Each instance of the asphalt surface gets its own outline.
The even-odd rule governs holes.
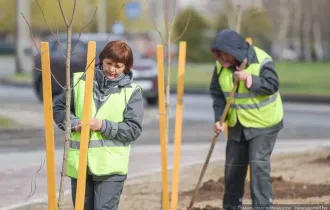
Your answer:
[[[9,209],[9,206],[22,205],[31,191],[37,190],[28,202],[42,201],[47,193],[46,170],[44,164],[45,154],[44,150],[45,146],[43,123],[43,106],[38,101],[32,89],[0,86],[0,115],[5,114],[20,119],[22,123],[27,123],[26,127],[22,127],[21,131],[0,132],[0,162],[2,166],[0,170],[0,210]],[[284,103],[285,117],[284,121],[285,127],[279,136],[275,152],[290,152],[320,146],[330,146],[330,106],[326,105],[289,103]],[[181,166],[204,161],[212,137],[213,123],[213,114],[210,97],[201,95],[186,95],[184,99],[183,125],[181,159]],[[144,130],[142,135],[133,145],[130,170],[131,177],[141,174],[159,170],[160,166],[160,155],[158,113],[157,107],[146,107],[146,116],[144,122]],[[63,132],[57,129],[55,138],[56,145],[56,162],[57,180],[59,180],[59,174],[62,160],[63,144]],[[169,149],[169,164],[171,165],[173,149],[172,145],[173,141],[175,123],[174,119],[175,111],[176,96],[172,95]],[[223,159],[225,140],[223,135],[221,135],[212,159]],[[70,189],[68,183],[66,190]],[[33,129],[29,130],[30,125]]]
[[[23,88],[0,86],[0,114],[6,114],[9,116],[16,116],[22,123],[30,125],[35,125],[33,130],[28,130],[28,127],[22,129],[22,132],[0,132],[0,151],[24,151],[44,149],[43,111],[43,106],[37,99],[32,89],[28,88]],[[285,115],[284,121],[285,127],[279,134],[279,140],[284,139],[300,140],[301,139],[320,139],[329,138],[330,134],[330,106],[326,105],[289,103],[284,103]],[[185,95],[184,100],[182,143],[195,143],[209,141],[212,135],[213,123],[213,112],[210,97],[205,95]],[[134,144],[159,144],[159,134],[158,111],[157,107],[146,107],[146,116],[144,122],[144,128],[142,136]],[[171,110],[170,133],[174,134],[176,107],[176,96],[172,94],[171,101]],[[63,147],[63,132],[55,126],[56,139],[56,147],[60,148]],[[169,141],[173,143],[173,135],[172,135]]]

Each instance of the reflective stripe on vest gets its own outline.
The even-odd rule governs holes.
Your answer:
[[[96,140],[90,141],[88,147],[91,148],[107,147],[111,147],[126,146],[123,143],[117,140],[106,140],[102,139],[100,140]],[[70,140],[70,148],[75,149],[80,149],[80,142],[78,141]]]
[[[118,174],[122,175],[127,174],[129,161],[130,149],[130,144],[122,142],[111,137],[110,139],[105,138],[100,132],[92,131],[91,129],[90,134],[89,145],[87,162],[89,171],[93,174],[101,176],[105,175]],[[126,108],[126,106],[133,92],[139,87],[135,84],[131,83],[131,87],[122,88],[119,93],[112,93],[97,111],[94,101],[94,95],[91,99],[92,107],[92,117],[103,120],[108,120],[115,123],[123,122],[123,114]],[[77,178],[79,160],[80,138],[80,132],[72,132],[71,135],[70,146],[68,154],[67,167],[67,175],[70,177]],[[83,77],[83,73],[74,73],[73,80],[73,84],[77,84],[73,90],[75,113],[76,116],[81,119],[83,114],[85,83],[84,79],[79,79]]]
[[[238,88],[228,112],[227,118],[227,122],[230,127],[234,127],[238,119],[243,126],[248,127],[260,128],[267,127],[277,124],[283,117],[283,110],[281,96],[277,91],[275,94],[269,96],[258,94],[247,89],[244,81],[240,81]],[[231,70],[226,68],[221,69],[221,64],[217,60],[216,64],[217,66],[217,70],[219,77],[219,83],[227,101],[231,91],[233,87],[233,75]],[[272,61],[271,57],[266,53],[260,49],[256,47],[254,47],[259,63],[250,64],[246,71],[250,74],[255,76],[259,76],[260,70],[262,66],[271,61]]]

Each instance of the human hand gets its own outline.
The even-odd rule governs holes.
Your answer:
[[[224,131],[224,124],[220,125],[220,121],[219,121],[215,123],[214,127],[214,131],[216,135],[220,135],[218,134]]]
[[[90,129],[94,131],[98,131],[101,130],[103,121],[95,118],[92,118],[90,122]]]
[[[236,67],[236,71],[234,73],[234,77],[236,81],[246,81],[247,78],[250,74],[245,71],[239,67]]]
[[[74,126],[74,130],[77,132],[81,132],[81,122],[80,122],[75,125]]]

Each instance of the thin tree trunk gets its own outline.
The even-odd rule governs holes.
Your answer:
[[[71,112],[70,111],[71,97],[70,70],[71,50],[71,44],[72,26],[69,26],[67,32],[67,37],[66,66],[66,100],[65,131],[65,140],[63,160],[61,178],[60,190],[59,197],[59,201],[58,205],[59,209],[63,209],[63,201],[65,184],[66,172],[66,165],[68,154],[66,151],[68,151],[69,147],[71,131],[71,123],[70,116]]]
[[[64,192],[65,185],[66,171],[66,166],[68,155],[71,131],[71,121],[70,117],[71,111],[71,76],[70,66],[71,60],[71,52],[72,54],[71,46],[72,26],[74,21],[76,12],[77,0],[74,0],[74,4],[73,9],[72,16],[70,21],[68,21],[66,16],[65,15],[61,2],[61,0],[58,0],[62,15],[67,27],[67,38],[66,61],[66,95],[65,128],[65,139],[64,150],[61,176],[60,189],[58,202],[58,206],[59,210],[63,210]]]

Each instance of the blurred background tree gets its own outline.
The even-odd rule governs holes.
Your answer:
[[[205,37],[207,32],[209,28],[209,24],[206,19],[202,16],[193,8],[188,8],[183,10],[178,14],[177,19],[174,26],[175,37],[181,36],[179,35],[184,31],[185,31],[181,39],[187,41],[187,59],[191,62],[201,62],[210,61],[209,45],[209,41]],[[186,25],[190,15],[190,21],[187,27]]]
[[[253,37],[253,44],[264,49],[266,48],[269,49],[269,43],[270,41],[268,37],[269,31],[271,27],[271,23],[267,16],[266,15],[265,10],[262,8],[251,7],[246,11],[245,11],[242,18],[241,29],[241,34],[245,37]]]
[[[77,20],[73,26],[73,31],[78,33],[81,29],[81,26],[84,26],[91,20],[96,8],[102,1],[105,2],[106,8],[99,7],[97,12],[105,12],[105,18],[106,30],[110,32],[112,25],[115,21],[121,21],[130,32],[143,32],[152,29],[152,22],[149,15],[147,3],[141,2],[141,16],[135,20],[132,21],[126,18],[124,4],[130,0],[113,0],[109,1],[105,0],[81,0],[77,5]],[[57,0],[31,0],[31,26],[35,34],[36,33],[49,32],[49,29],[38,6],[37,1],[38,1],[42,9],[48,24],[51,29],[55,31],[64,32],[65,30],[65,26],[64,22],[61,18],[61,12]],[[2,0],[0,3],[1,12],[0,19],[0,32],[14,32],[15,28],[15,18],[16,4],[14,0]],[[96,14],[95,18],[89,26],[83,30],[86,32],[97,32],[98,26],[97,28],[98,20]],[[72,9],[73,4],[69,1],[63,1],[63,6],[66,14],[69,14]]]
[[[31,12],[31,24],[34,33],[49,31],[47,24],[48,23],[49,26],[55,33],[57,29],[60,32],[66,32],[66,27],[63,18],[62,18],[60,9],[57,0],[38,0],[40,6],[43,12],[41,12],[39,7],[37,1],[32,1]],[[73,32],[79,32],[82,26],[86,24],[85,22],[84,5],[78,3],[76,10],[76,20],[73,25]],[[72,13],[73,5],[71,1],[62,1],[64,12],[67,17],[71,17]],[[45,18],[44,20],[43,14]],[[47,23],[45,21],[46,18]]]
[[[11,33],[15,31],[15,11],[16,5],[15,1],[11,0],[13,1],[0,1],[0,27],[0,32],[11,32]]]
[[[228,27],[234,29],[236,4],[240,3],[243,9],[241,29],[242,36],[251,36],[255,45],[263,48],[278,60],[301,60],[308,61],[315,60],[319,61],[330,59],[330,26],[327,22],[330,16],[326,9],[330,9],[330,0],[318,0],[317,4],[309,0],[206,0],[202,2],[187,1],[186,5],[177,5],[178,16],[176,21],[174,38],[178,36],[184,28],[187,18],[192,14],[188,28],[181,40],[187,40],[188,44],[187,60],[193,62],[207,62],[211,60],[208,49],[217,32]],[[81,31],[81,26],[90,21],[97,5],[100,5],[97,15],[91,24],[83,32],[94,32],[103,31],[110,32],[115,21],[121,22],[125,28],[125,32],[131,34],[150,34],[155,32],[154,21],[160,29],[163,21],[162,7],[157,0],[139,1],[141,8],[140,16],[134,20],[130,20],[126,14],[123,5],[133,0],[80,0],[77,9],[77,20],[74,24],[73,31],[77,32]],[[15,0],[0,0],[0,33],[2,37],[11,36],[15,30]],[[64,32],[64,23],[60,16],[59,6],[56,0],[38,0],[44,12],[47,22],[53,31]],[[49,33],[48,27],[37,5],[35,0],[31,0],[31,25],[35,35]],[[72,8],[72,4],[68,1],[63,1],[66,15]],[[153,18],[149,11],[153,9]]]

